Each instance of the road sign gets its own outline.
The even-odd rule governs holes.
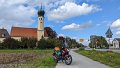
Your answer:
[[[84,39],[80,39],[80,42],[84,42]]]

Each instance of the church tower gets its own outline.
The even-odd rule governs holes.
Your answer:
[[[40,10],[38,10],[38,22],[37,35],[37,39],[38,41],[42,38],[44,37],[44,16],[45,12],[42,8],[42,5]]]

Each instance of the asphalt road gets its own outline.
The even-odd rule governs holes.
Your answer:
[[[92,60],[86,57],[74,52],[72,49],[70,52],[71,56],[72,54],[73,61],[71,65],[67,65],[64,63],[60,61],[60,63],[59,61],[57,65],[56,68],[110,68],[110,67],[100,63]]]

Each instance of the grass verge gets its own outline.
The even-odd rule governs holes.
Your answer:
[[[91,51],[83,50],[80,50],[76,51],[76,52],[85,56],[94,60],[102,63],[112,67],[115,68],[120,68],[120,53],[106,52],[97,51],[93,50]]]
[[[56,64],[52,57],[53,50],[0,50],[0,67],[5,68],[6,66],[10,68],[55,68]]]

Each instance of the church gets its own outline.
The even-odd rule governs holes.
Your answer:
[[[48,37],[48,33],[46,29],[44,27],[44,17],[45,11],[41,8],[42,9],[38,10],[38,27],[36,28],[32,28],[18,27],[13,27],[12,26],[11,31],[9,36],[8,33],[4,28],[5,32],[1,31],[0,34],[1,35],[0,40],[2,38],[1,42],[2,41],[6,38],[6,36],[6,35],[12,38],[20,41],[22,37],[23,38],[35,38],[39,41],[42,37],[43,38],[47,39]],[[0,29],[0,30],[4,30],[2,29]],[[1,36],[4,35],[5,35],[5,36]],[[1,34],[1,32],[2,32],[2,33]],[[5,33],[6,34],[4,34],[4,33]]]

